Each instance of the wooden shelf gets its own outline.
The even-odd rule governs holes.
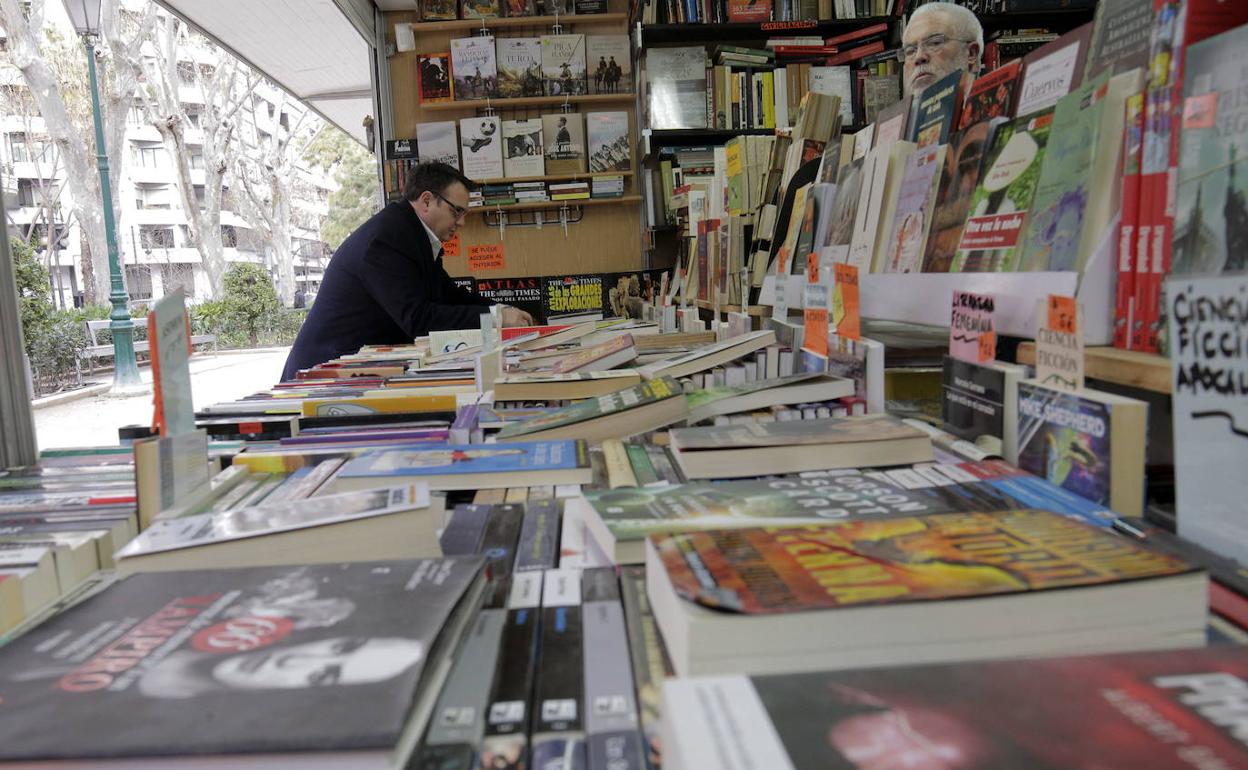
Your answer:
[[[681,43],[705,41],[745,40],[792,36],[837,33],[881,23],[888,23],[898,20],[892,16],[858,19],[831,19],[788,22],[648,24],[640,27],[642,47],[657,43]]]
[[[1172,390],[1172,378],[1170,362],[1163,356],[1109,347],[1094,347],[1085,349],[1085,371],[1086,377],[1160,393],[1169,394]],[[1017,352],[1018,363],[1035,364],[1035,342],[1020,343]]]
[[[559,209],[565,204],[570,207],[628,203],[638,203],[642,200],[640,195],[635,195],[611,198],[595,198],[560,201],[546,201],[530,203],[502,205],[486,205],[472,208],[471,212],[517,211],[532,210]]]
[[[454,31],[505,28],[551,26],[557,22],[562,25],[587,25],[628,24],[628,13],[604,13],[602,14],[576,14],[556,16],[534,16],[485,19],[466,19],[412,23],[413,31],[417,34]]]
[[[473,180],[479,184],[501,184],[523,182],[546,181],[574,181],[593,178],[618,176],[627,178],[635,175],[631,169],[626,171],[611,171],[574,174],[497,178],[491,179]]]
[[[504,108],[517,108],[561,105],[565,103],[576,104],[599,104],[632,103],[636,95],[630,92],[615,94],[594,94],[563,96],[553,96],[483,99],[422,103],[420,106],[422,111],[451,111],[489,107]]]

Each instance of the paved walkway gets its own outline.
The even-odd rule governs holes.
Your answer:
[[[152,398],[150,385],[143,392],[123,397],[97,394],[36,408],[33,415],[40,449],[95,445],[114,445],[118,443],[117,429],[123,425],[150,424],[152,413]],[[289,348],[267,348],[258,350],[197,354],[191,360],[192,392],[196,409],[221,401],[233,400],[267,388],[278,382]],[[150,384],[151,375],[149,367],[140,367],[143,382]]]

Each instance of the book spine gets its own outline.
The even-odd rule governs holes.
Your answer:
[[[535,770],[558,770],[563,767],[585,767],[583,642],[580,570],[547,570],[544,576],[539,654],[532,707],[532,738],[531,767]]]
[[[515,557],[515,551],[524,515],[524,506],[516,504],[493,505],[482,541],[480,553],[486,557],[486,574],[489,582],[483,606],[489,608],[502,606],[506,598]]]
[[[646,450],[646,446],[642,444],[631,443],[626,445],[626,450],[634,476],[639,486],[646,486],[658,482],[659,478]]]
[[[497,667],[492,685],[483,738],[479,748],[479,770],[491,770],[499,766],[495,760],[511,758],[522,766],[527,753],[530,724],[529,704],[532,698],[538,651],[542,572],[532,572],[518,576],[516,589],[536,581],[536,590],[524,591],[513,590],[511,599],[508,603],[506,625],[503,631]]]
[[[514,571],[518,573],[526,571],[548,569],[557,566],[558,554],[559,508],[554,499],[534,501],[530,494],[530,500],[526,506],[514,563]]]
[[[616,587],[615,596],[602,598],[586,596],[583,611],[585,706],[585,726],[588,748],[589,770],[638,770],[644,766],[639,727],[639,721],[623,610],[613,572],[609,571],[612,587]]]
[[[440,546],[444,556],[471,555],[480,553],[483,538],[493,506],[480,504],[461,504],[455,506],[451,517],[440,538]]]
[[[672,673],[672,667],[662,643],[645,588],[645,570],[641,567],[623,567],[620,572],[621,597],[630,661],[639,707],[639,720],[646,749],[645,756],[649,770],[657,770],[650,758],[661,754],[658,742],[661,723],[660,705],[662,684],[665,678]]]
[[[624,487],[634,488],[638,486],[638,482],[632,470],[627,451],[622,441],[615,439],[607,439],[602,442],[602,452],[609,488],[614,489]]]
[[[1141,196],[1140,155],[1142,147],[1138,139],[1143,130],[1142,96],[1130,98],[1125,108],[1126,116],[1122,157],[1123,165],[1117,282],[1115,290],[1115,306],[1113,346],[1127,350],[1132,347],[1131,332],[1134,320],[1137,230],[1139,224]]]

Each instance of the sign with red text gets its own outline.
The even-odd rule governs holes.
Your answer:
[[[951,320],[949,352],[952,357],[972,363],[985,363],[993,360],[995,356],[995,332],[993,324],[995,301],[991,295],[984,295],[954,290]]]
[[[497,270],[501,270],[505,268],[504,248],[502,244],[480,244],[469,246],[468,251],[468,270],[473,273]]]

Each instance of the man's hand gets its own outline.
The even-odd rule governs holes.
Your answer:
[[[530,314],[522,310],[511,306],[503,305],[501,308],[501,323],[503,327],[532,326],[534,322]]]

